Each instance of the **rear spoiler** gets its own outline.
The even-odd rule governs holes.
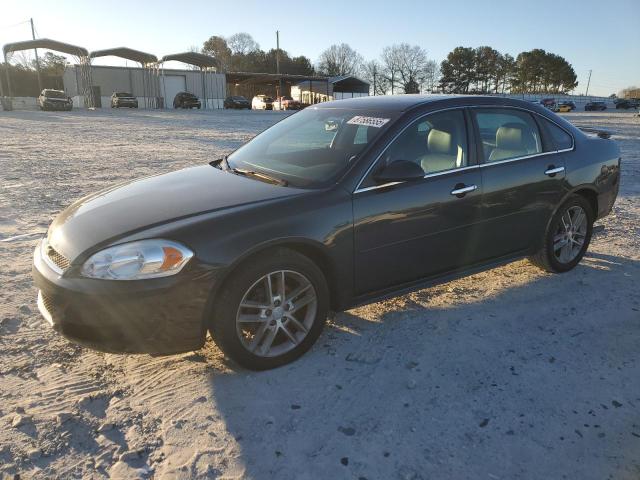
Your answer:
[[[592,127],[582,126],[576,125],[577,128],[586,133],[591,134],[595,134],[600,138],[607,139],[611,138],[616,132],[609,130],[597,127]]]

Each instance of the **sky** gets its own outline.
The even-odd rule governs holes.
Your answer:
[[[640,85],[640,0],[579,0],[494,1],[460,0],[443,1],[395,0],[335,0],[283,2],[192,0],[134,0],[0,0],[0,45],[32,38],[28,18],[33,18],[37,36],[79,45],[91,50],[125,46],[162,56],[199,47],[212,35],[229,36],[240,31],[250,33],[265,51],[275,47],[275,31],[279,29],[281,48],[293,55],[305,55],[315,63],[322,51],[334,43],[347,43],[367,59],[378,58],[384,46],[405,42],[423,47],[438,64],[456,46],[474,47],[487,45],[515,57],[519,52],[539,48],[561,55],[575,68],[579,83],[574,93],[585,93],[588,75],[592,71],[589,94],[607,96],[631,85]],[[122,65],[122,61],[109,57],[95,62],[101,64]]]

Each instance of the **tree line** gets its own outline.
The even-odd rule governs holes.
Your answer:
[[[0,63],[0,81],[2,84],[2,91],[8,95],[8,86],[6,80],[6,71],[8,68],[11,79],[12,91],[14,96],[36,96],[40,94],[39,90],[35,59],[30,59],[26,54],[17,55],[17,62],[13,64]],[[63,89],[63,84],[62,78],[67,61],[65,57],[48,51],[39,57],[42,84],[44,88],[48,88]]]
[[[474,48],[460,46],[453,49],[441,63],[429,58],[427,51],[420,46],[401,43],[384,47],[379,57],[368,61],[348,44],[342,43],[332,45],[321,53],[315,64],[306,56],[291,57],[285,50],[280,50],[280,72],[287,74],[340,76],[345,75],[358,76],[370,83],[372,93],[377,95],[393,93],[428,93],[435,92],[468,94],[511,93],[547,93],[551,94],[568,93],[578,85],[576,73],[568,61],[559,55],[540,49],[522,52],[515,58],[488,46]],[[238,33],[229,37],[212,36],[203,44],[202,52],[219,58],[225,71],[232,71],[276,73],[276,50],[263,51],[255,40],[247,33]]]

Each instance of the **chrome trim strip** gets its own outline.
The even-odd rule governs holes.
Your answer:
[[[355,191],[352,193],[357,193],[369,191],[387,187],[400,184],[406,182],[400,181],[396,182],[391,182],[379,185],[375,185],[370,187],[366,187]]]
[[[445,108],[428,112],[423,115],[418,117],[407,125],[390,140],[387,145],[371,164],[359,181],[353,194],[374,190],[400,184],[406,182],[394,182],[362,188],[359,187],[387,149],[407,128],[416,121],[435,113],[452,110],[469,108],[470,109],[493,108],[514,109],[521,110],[540,117],[547,121],[551,122],[570,136],[572,140],[572,145],[570,148],[540,153],[494,162],[485,162],[474,165],[424,175],[424,179],[449,173],[495,165],[541,156],[567,152],[575,150],[575,137],[561,125],[537,112],[518,106],[492,105],[465,105]]]
[[[494,165],[498,165],[508,163],[525,159],[534,158],[554,154],[559,153],[556,151],[552,151],[550,152],[544,152],[528,155],[512,158],[491,162],[487,162],[480,164],[480,167],[486,167]]]

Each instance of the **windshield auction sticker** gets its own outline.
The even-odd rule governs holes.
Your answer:
[[[391,120],[388,118],[383,118],[363,116],[356,116],[347,121],[347,124],[368,126],[372,127],[379,128]]]

